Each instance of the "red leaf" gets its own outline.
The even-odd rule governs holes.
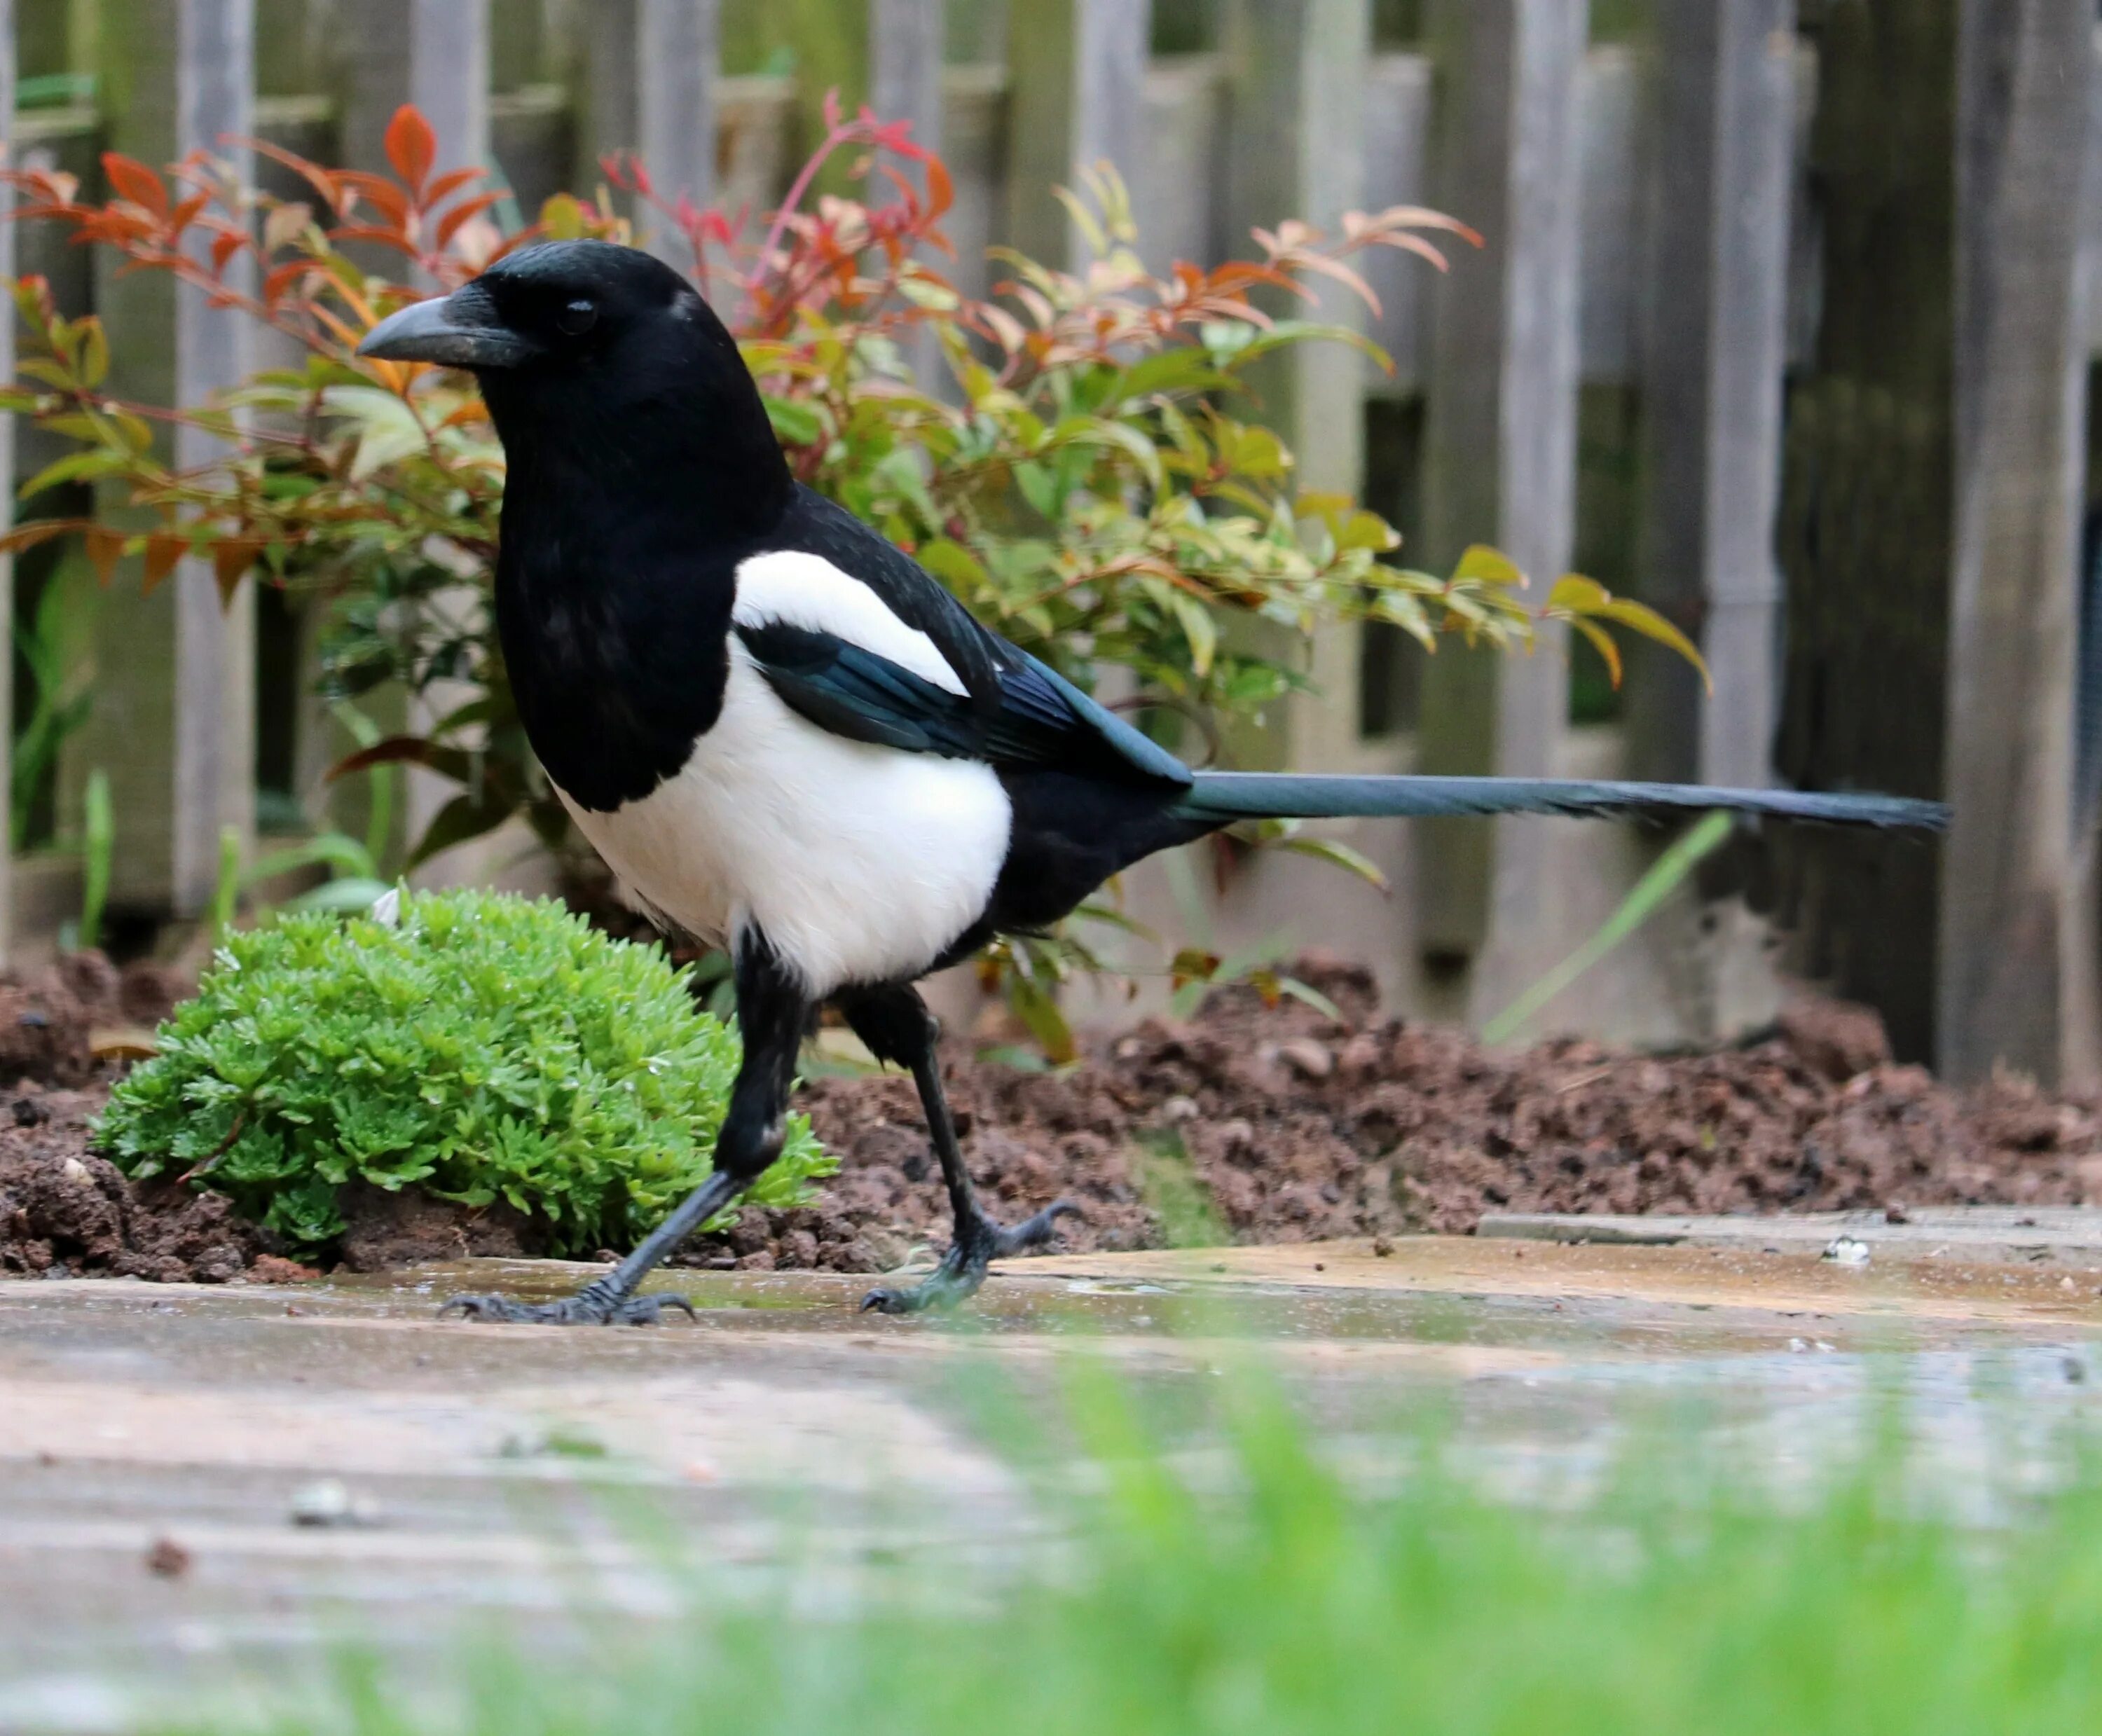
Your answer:
[[[412,259],[420,257],[416,248],[404,239],[398,230],[375,225],[362,224],[346,224],[334,231],[332,238],[344,241],[364,241],[388,246]]]
[[[405,762],[424,764],[438,749],[425,737],[399,735],[385,738],[370,747],[353,752],[327,770],[325,781],[332,782],[379,765]]]
[[[344,202],[344,191],[335,171],[330,170],[263,140],[248,140],[241,141],[249,148],[303,176],[317,192],[331,210],[340,211]]]
[[[384,141],[387,157],[398,175],[420,194],[437,156],[437,138],[429,123],[413,105],[405,104],[396,112],[387,129]]]
[[[280,266],[269,273],[261,286],[260,295],[266,305],[273,305],[290,289],[317,268],[313,261],[303,259]]]
[[[222,538],[211,549],[215,578],[224,606],[229,606],[238,582],[268,547],[267,539],[255,536],[237,536]]]
[[[180,236],[203,210],[209,202],[208,194],[197,193],[184,200],[175,207],[171,217],[171,226],[175,233]]]
[[[244,245],[243,238],[237,235],[222,234],[215,238],[211,244],[211,255],[215,273],[223,276],[230,261]]]
[[[170,534],[153,534],[146,539],[142,589],[149,593],[165,580],[190,549],[186,538]]]
[[[398,187],[381,177],[361,171],[339,170],[339,180],[366,201],[397,229],[406,229],[412,213],[410,203]]]
[[[169,210],[166,191],[161,177],[143,162],[113,151],[102,156],[105,175],[119,196],[165,219]]]
[[[928,196],[925,219],[930,224],[945,215],[953,206],[953,183],[941,157],[930,152],[925,158]]]
[[[60,536],[76,531],[86,531],[93,528],[92,521],[81,519],[48,519],[30,520],[0,535],[0,553],[14,553],[21,551]]]
[[[432,182],[423,193],[423,202],[427,209],[441,203],[447,197],[485,176],[486,171],[477,168],[462,168],[446,173]]]
[[[97,574],[100,583],[106,587],[111,582],[118,563],[122,555],[126,539],[122,534],[101,526],[94,526],[85,531],[83,540],[86,551]]]
[[[492,193],[482,194],[463,202],[447,211],[439,222],[435,236],[435,247],[441,252],[463,224],[496,203],[499,196]]]

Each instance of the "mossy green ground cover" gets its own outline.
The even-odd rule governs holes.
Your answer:
[[[551,1252],[579,1256],[631,1246],[709,1173],[712,1144],[741,1053],[735,1032],[695,1008],[685,978],[656,947],[611,940],[555,902],[464,891],[403,896],[397,921],[291,914],[226,938],[198,993],[161,1030],[159,1054],[118,1084],[97,1136],[101,1147],[135,1176],[191,1172],[301,1251],[324,1248],[343,1229],[340,1190],[358,1180],[391,1191],[411,1185],[476,1208],[503,1200],[546,1224]],[[792,1117],[785,1153],[752,1194],[763,1204],[792,1205],[830,1166],[801,1117]]]

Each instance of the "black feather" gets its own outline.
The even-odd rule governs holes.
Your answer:
[[[1569,817],[1660,818],[1714,809],[1813,823],[1899,830],[1942,830],[1949,820],[1948,809],[1939,803],[1898,797],[1612,782],[1455,777],[1310,775],[1279,773],[1208,773],[1198,774],[1177,811],[1222,824],[1249,817],[1421,817],[1528,813]]]

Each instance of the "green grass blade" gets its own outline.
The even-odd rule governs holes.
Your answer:
[[[82,908],[79,924],[78,945],[82,950],[92,950],[100,945],[101,923],[109,892],[114,844],[113,809],[107,773],[98,768],[89,775],[84,794],[84,845]]]
[[[1728,838],[1734,822],[1729,813],[1718,811],[1708,814],[1679,838],[1654,863],[1598,931],[1483,1026],[1483,1038],[1492,1044],[1508,1041],[1530,1020],[1646,923],[1704,859],[1714,852]]]

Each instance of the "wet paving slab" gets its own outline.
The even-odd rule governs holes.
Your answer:
[[[1058,1391],[1076,1351],[1106,1358],[1130,1377],[1169,1446],[1195,1477],[1224,1469],[1212,1394],[1251,1362],[1285,1384],[1354,1475],[1395,1475],[1411,1419],[1437,1410],[1447,1450],[1514,1499],[1549,1499],[1608,1474],[1635,1416],[1670,1406],[1781,1489],[1853,1450],[1882,1394],[1902,1402],[1927,1487],[1989,1523],[2005,1516],[2002,1494],[2051,1480],[2102,1389],[2102,1302],[2095,1278],[2060,1265],[1942,1259],[1851,1266],[1754,1245],[1574,1246],[1536,1240],[1406,1238],[1387,1242],[1044,1258],[1007,1268],[960,1318],[898,1322],[854,1312],[866,1282],[823,1274],[676,1273],[699,1318],[645,1331],[472,1325],[434,1319],[437,1302],[459,1289],[557,1295],[596,1269],[482,1261],[392,1280],[222,1288],[82,1281],[0,1283],[0,1730],[116,1729],[197,1684],[275,1677],[344,1636],[412,1654],[470,1624],[675,1619],[703,1562],[712,1596],[857,1596],[904,1567],[935,1563],[968,1580],[1027,1570],[1058,1539]]]

